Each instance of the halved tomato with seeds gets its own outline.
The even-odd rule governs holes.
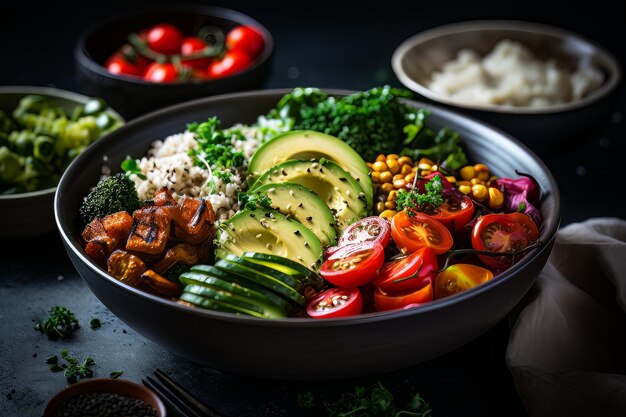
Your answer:
[[[485,251],[497,253],[510,253],[519,251],[525,248],[538,238],[538,230],[537,226],[530,216],[523,213],[511,213],[507,214],[492,214],[481,216],[473,229],[472,236],[472,248],[479,251]],[[505,269],[512,265],[513,261],[513,256],[503,256],[493,257],[485,255],[479,255],[479,258],[487,265],[498,270]]]
[[[373,241],[353,244],[342,247],[327,258],[320,268],[320,273],[324,279],[339,287],[349,288],[362,286],[369,282],[375,277],[378,270],[384,263],[384,248],[380,243]]]
[[[430,216],[422,213],[416,212],[410,214],[405,210],[398,213],[393,217],[392,224],[392,236],[398,247],[409,252],[413,252],[423,247],[429,247],[436,254],[442,254],[450,250],[453,244],[453,239],[450,232],[442,223]]]

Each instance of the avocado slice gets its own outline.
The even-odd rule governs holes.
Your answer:
[[[333,214],[325,202],[316,194],[305,187],[299,184],[289,182],[268,184],[262,186],[254,191],[267,194],[273,203],[270,205],[281,213],[298,221],[311,230],[319,239],[325,247],[333,245],[336,240],[336,231],[332,225],[334,221]]]
[[[287,181],[299,184],[316,193],[329,207],[335,218],[335,228],[340,233],[352,223],[367,215],[368,210],[365,196],[358,182],[337,164],[331,161],[326,161],[322,163],[315,161],[300,161],[292,160],[277,165],[267,171],[252,185],[251,190],[255,190],[266,184],[279,183]]]
[[[359,154],[341,139],[315,131],[291,131],[275,137],[264,144],[254,153],[249,165],[249,171],[253,176],[258,177],[267,170],[276,165],[289,160],[306,160],[315,159],[319,160],[323,158],[335,162],[352,176],[359,183],[366,198],[368,213],[373,207],[373,188],[370,176],[370,171],[366,164]]]
[[[320,267],[323,248],[321,242],[312,231],[297,221],[288,218],[274,210],[258,209],[254,210],[244,210],[236,214],[232,218],[221,224],[217,234],[218,253],[225,252],[240,256],[245,252],[255,252],[271,254],[291,259],[314,271]]]

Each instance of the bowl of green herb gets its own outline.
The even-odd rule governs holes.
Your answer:
[[[123,119],[102,100],[54,88],[14,86],[16,87],[0,87],[0,239],[28,238],[51,232],[54,228],[52,202],[57,183],[65,169],[74,158],[95,141],[123,124]]]

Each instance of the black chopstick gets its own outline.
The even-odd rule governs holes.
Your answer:
[[[155,374],[165,387],[175,394],[177,398],[185,402],[185,404],[195,412],[206,417],[226,417],[206,405],[170,378],[158,368],[155,373]]]
[[[187,406],[170,391],[165,387],[150,377],[145,378],[147,379],[142,379],[143,384],[154,391],[166,404],[167,408],[174,411],[179,417],[206,417],[196,413]]]

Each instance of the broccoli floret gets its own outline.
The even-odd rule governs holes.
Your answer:
[[[142,207],[133,181],[127,176],[123,174],[119,174],[101,180],[85,199],[80,209],[80,215],[85,223],[89,223],[96,217],[100,218],[113,213],[121,211],[126,211],[130,213]]]

